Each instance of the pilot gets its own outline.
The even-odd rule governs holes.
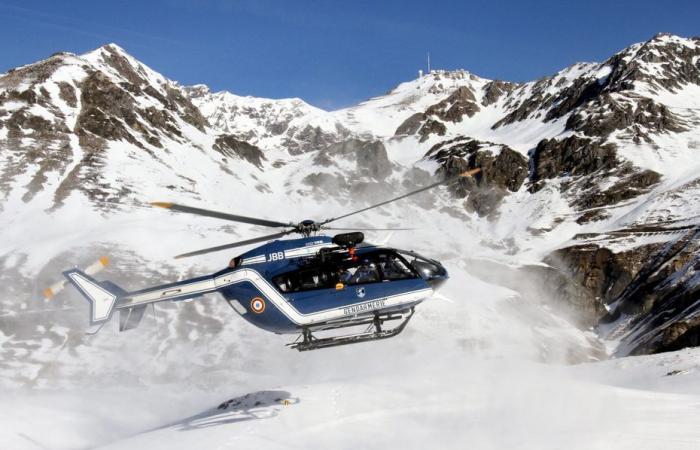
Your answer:
[[[352,278],[353,283],[365,283],[378,281],[379,277],[377,269],[376,264],[372,263],[365,259],[362,264],[362,265],[358,267],[355,273]]]
[[[384,275],[387,280],[392,280],[399,279],[407,277],[406,271],[401,268],[395,261],[391,259],[387,259],[387,260],[380,262],[380,266]]]

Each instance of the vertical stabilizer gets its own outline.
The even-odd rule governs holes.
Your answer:
[[[115,287],[105,287],[88,275],[78,269],[73,269],[63,273],[66,277],[80,292],[89,302],[91,307],[91,325],[101,324],[110,318],[118,297],[122,292]]]

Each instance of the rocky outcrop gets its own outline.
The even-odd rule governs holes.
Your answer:
[[[480,109],[473,92],[467,86],[462,86],[457,89],[445,99],[427,108],[425,112],[421,113],[415,113],[405,120],[396,130],[394,134],[397,136],[418,134],[420,137],[420,142],[424,142],[432,135],[444,136],[447,130],[446,122],[456,123],[461,122],[464,116],[471,117],[475,115]]]
[[[383,180],[392,174],[392,165],[387,154],[386,149],[381,141],[365,141],[357,139],[351,139],[349,140],[333,144],[318,152],[314,159],[314,164],[327,167],[332,165],[337,162],[342,161],[354,162],[357,175],[364,177],[369,177],[378,180]]]
[[[565,297],[575,309],[586,315],[594,323],[599,323],[599,331],[606,337],[621,341],[616,353],[622,356],[629,354],[643,354],[675,350],[691,345],[697,345],[700,332],[700,248],[700,231],[696,228],[690,228],[665,243],[641,245],[625,251],[613,252],[602,245],[590,244],[573,246],[555,251],[545,261],[584,288],[585,295]],[[646,233],[644,228],[627,230],[628,233]]]
[[[428,151],[424,157],[436,161],[440,166],[440,171],[448,178],[468,170],[481,167],[482,171],[473,178],[466,178],[457,182],[451,187],[454,194],[460,198],[467,198],[467,209],[475,211],[484,217],[492,213],[505,195],[509,192],[518,191],[527,177],[527,159],[507,146],[468,138],[458,138],[436,144]]]
[[[575,310],[584,315],[589,323],[595,324],[607,314],[606,306],[613,302],[628,285],[646,262],[649,257],[659,250],[659,245],[637,247],[631,250],[615,253],[604,246],[593,244],[585,244],[563,248],[555,251],[546,258],[545,263],[558,270],[585,290],[573,297],[567,295],[565,299]]]
[[[308,125],[300,129],[294,128],[287,131],[284,141],[284,145],[291,155],[296,155],[319,150],[327,147],[335,143],[340,142],[348,138],[352,135],[351,131],[337,123],[334,131],[329,131],[317,126]]]
[[[578,131],[590,136],[606,138],[616,130],[627,130],[627,135],[634,143],[647,142],[653,142],[649,134],[671,133],[688,131],[687,122],[671,111],[667,107],[648,98],[629,96],[616,100],[611,94],[602,94],[583,108],[570,115],[566,123],[566,128],[573,131]]]
[[[554,97],[551,92],[551,88],[555,83],[553,78],[548,77],[537,81],[530,86],[523,85],[513,91],[513,97],[505,103],[509,108],[510,112],[493,124],[492,129],[497,129],[503,126],[528,119],[539,111],[548,109],[554,103]]]
[[[358,139],[350,139],[345,141],[330,145],[316,153],[313,160],[314,166],[338,169],[338,173],[316,172],[308,175],[301,181],[305,185],[311,187],[313,192],[321,197],[336,196],[340,193],[346,193],[351,194],[355,200],[373,200],[376,196],[376,192],[388,189],[387,180],[393,172],[392,164],[388,157],[386,149],[381,141],[366,141]],[[347,171],[350,166],[352,170]]]
[[[614,205],[646,193],[660,181],[661,177],[659,173],[649,170],[640,170],[635,168],[629,164],[623,164],[613,174],[615,181],[603,189],[591,179],[582,182],[577,196],[571,204],[580,210],[586,210]],[[578,223],[583,223],[587,221],[581,221]]]
[[[584,211],[604,206],[610,206],[635,197],[647,192],[660,181],[661,177],[656,171],[636,169],[632,164],[618,160],[616,145],[573,135],[562,140],[552,139],[543,139],[531,153],[530,166],[531,171],[529,190],[534,193],[543,188],[547,179],[564,178],[560,189],[567,194],[573,207],[584,212],[579,218],[579,223],[584,223],[605,218],[605,211]],[[603,184],[601,180],[610,180]]]
[[[81,110],[78,116],[74,132],[79,136],[84,136],[88,134],[99,137],[105,140],[116,141],[123,140],[144,149],[147,147],[131,132],[138,130],[145,141],[149,144],[156,147],[163,147],[157,135],[141,124],[131,93],[114,83],[105,75],[99,72],[92,72],[83,82],[81,88]],[[93,147],[87,150],[93,151],[97,149]]]
[[[539,181],[564,176],[578,176],[591,174],[597,171],[612,169],[618,163],[615,144],[605,144],[590,139],[573,136],[561,140],[553,139],[543,139],[531,154],[532,166],[532,173],[529,180],[536,186]]]
[[[440,102],[429,107],[426,111],[426,116],[434,116],[445,122],[451,122],[456,123],[462,121],[463,116],[471,117],[480,110],[473,92],[467,86],[461,86],[445,99]]]
[[[499,100],[505,95],[509,94],[517,87],[516,83],[507,82],[505,81],[495,80],[490,82],[484,87],[482,100],[481,102],[482,106],[486,107],[497,102]]]
[[[438,120],[430,118],[425,120],[425,121],[418,131],[418,135],[420,136],[419,142],[424,142],[429,139],[430,135],[445,136],[447,129],[445,124]]]
[[[241,141],[230,135],[223,135],[216,138],[213,149],[220,153],[226,157],[237,157],[243,159],[260,168],[262,168],[262,162],[266,159],[261,149],[249,143]]]
[[[415,113],[405,120],[396,130],[394,134],[395,136],[410,135],[416,134],[416,132],[420,129],[422,124],[426,117],[424,113]]]

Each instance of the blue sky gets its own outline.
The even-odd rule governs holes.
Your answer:
[[[525,81],[547,75],[577,61],[599,61],[634,42],[643,41],[662,31],[689,37],[700,34],[700,1],[613,1],[584,0],[509,1],[367,0],[323,1],[301,0],[176,0],[66,1],[0,0],[0,71],[41,59],[59,50],[82,53],[113,41],[137,58],[168,77],[186,84],[205,83],[215,90],[228,90],[238,94],[271,97],[299,97],[326,110],[350,105],[385,92],[404,80],[412,79],[425,64],[426,52],[430,51],[433,68],[446,69],[463,68],[486,78]]]

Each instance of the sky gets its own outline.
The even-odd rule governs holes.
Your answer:
[[[628,45],[649,39],[658,32],[669,32],[687,37],[700,35],[700,0],[575,1],[563,0],[524,1],[356,0],[276,0],[122,0],[118,1],[0,0],[0,72],[39,60],[61,50],[82,54],[112,41],[155,70],[183,84],[207,84],[213,91],[227,90],[237,94],[275,98],[298,97],[325,110],[341,108],[384,93],[400,83],[415,78],[419,69],[425,68],[428,51],[434,69],[465,69],[485,78],[524,82],[551,74],[578,61],[601,61]]]

